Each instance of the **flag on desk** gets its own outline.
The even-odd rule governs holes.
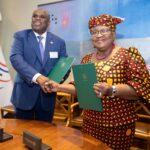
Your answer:
[[[11,104],[10,99],[11,94],[12,90],[12,81],[7,67],[4,57],[1,47],[0,48],[0,107],[7,106],[5,105],[9,105]]]

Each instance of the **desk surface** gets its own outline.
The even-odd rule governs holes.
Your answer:
[[[92,137],[85,134],[84,134],[79,130],[64,126],[55,124],[50,124],[45,122],[31,121],[24,120],[10,119],[0,119],[0,128],[4,128],[4,132],[6,132],[12,135],[13,135],[13,139],[2,143],[0,143],[0,149],[5,150],[11,149],[12,150],[25,150],[27,149],[24,145],[22,141],[22,135],[25,130],[30,132],[41,138],[42,138],[42,142],[52,147],[52,150],[92,150],[90,149],[97,150],[108,150],[109,148],[103,143],[97,140]]]

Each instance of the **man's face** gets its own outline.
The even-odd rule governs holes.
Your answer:
[[[46,11],[39,9],[37,10],[36,10],[33,12],[31,25],[33,30],[34,31],[38,33],[39,34],[43,34],[47,29],[50,23],[50,21],[48,13]]]

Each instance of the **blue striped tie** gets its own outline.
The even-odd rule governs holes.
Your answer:
[[[43,61],[44,55],[44,48],[42,42],[43,37],[41,36],[37,36],[37,37],[39,40],[39,46],[41,54],[42,61]]]

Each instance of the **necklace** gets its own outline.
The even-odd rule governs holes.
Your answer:
[[[115,47],[114,43],[112,47],[104,56],[100,56],[97,51],[96,54],[95,56],[97,60],[102,60],[107,58],[112,52]]]

